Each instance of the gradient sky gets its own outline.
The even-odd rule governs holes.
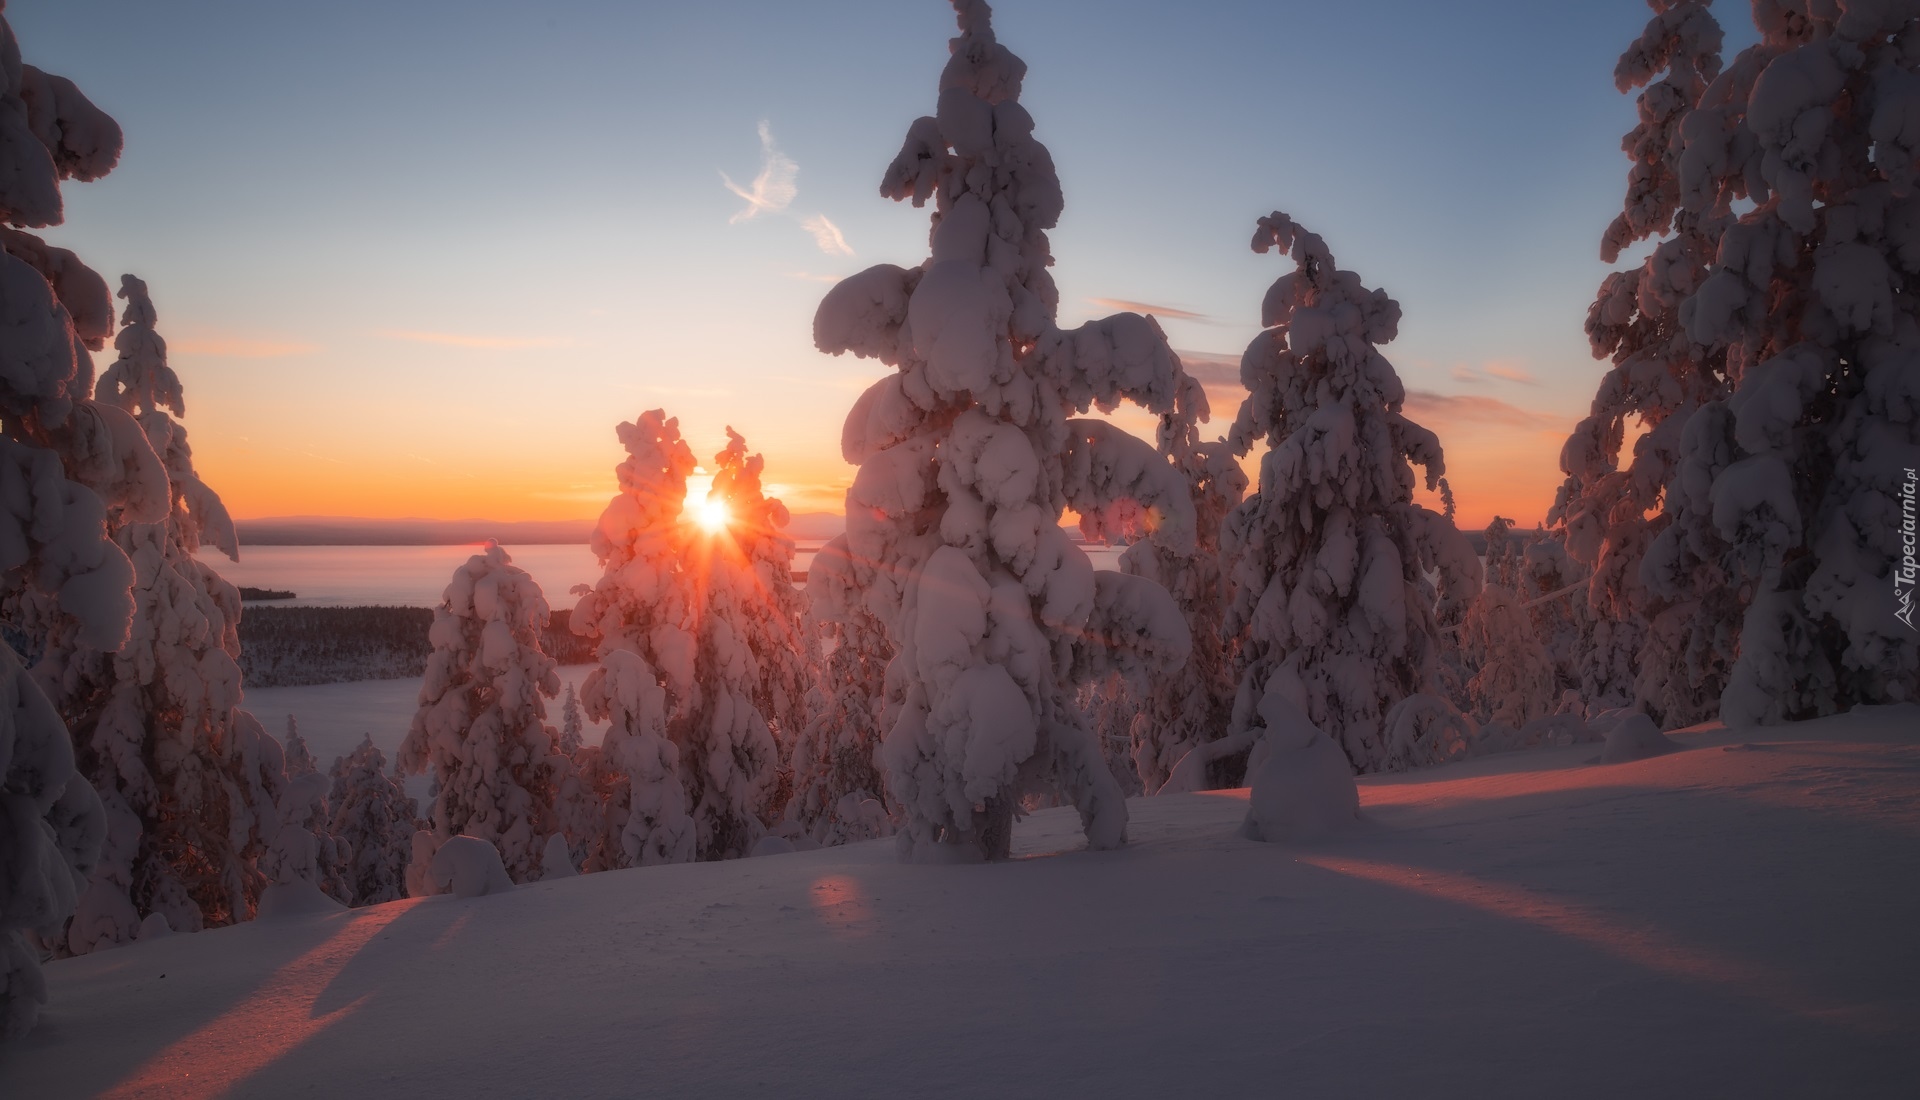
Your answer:
[[[123,270],[147,279],[181,377],[198,468],[238,516],[329,515],[545,519],[595,515],[613,489],[614,423],[664,405],[703,458],[720,449],[729,423],[768,457],[768,479],[796,510],[835,510],[852,473],[837,454],[844,410],[884,366],[812,350],[811,314],[830,281],[880,261],[914,265],[926,256],[927,212],[879,199],[876,185],[914,117],[931,113],[953,15],[939,0],[729,3],[177,0],[11,0],[6,10],[28,62],[72,78],[128,132],[122,165],[104,181],[66,187],[68,225],[48,233],[116,283]],[[1281,261],[1248,250],[1255,217],[1279,208],[1325,236],[1339,261],[1402,302],[1401,338],[1384,349],[1415,395],[1408,412],[1442,436],[1464,526],[1499,513],[1535,522],[1551,501],[1560,441],[1588,403],[1603,366],[1589,357],[1581,321],[1602,276],[1597,239],[1621,203],[1633,101],[1612,88],[1612,64],[1650,14],[1633,0],[1562,2],[1180,3],[1002,0],[995,29],[1030,66],[1023,97],[1057,163],[1068,205],[1053,240],[1064,325],[1145,303],[1181,351],[1237,361]],[[786,208],[739,219],[764,160],[760,124],[797,171]],[[1721,5],[1731,52],[1751,39],[1745,5]],[[1231,396],[1216,390],[1217,429],[1232,418]]]

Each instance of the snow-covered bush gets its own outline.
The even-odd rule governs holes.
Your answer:
[[[1681,746],[1664,735],[1650,718],[1641,713],[1631,713],[1623,716],[1606,731],[1600,763],[1620,763],[1649,758],[1681,750]]]
[[[350,754],[337,758],[330,772],[331,785],[327,801],[331,816],[328,832],[347,846],[351,856],[347,869],[352,905],[361,906],[381,903],[406,897],[406,874],[418,809],[416,801],[406,794],[403,784],[387,772],[385,756],[368,735]]]
[[[1166,590],[1135,575],[1096,572],[1057,525],[1067,507],[1075,509],[1089,535],[1138,526],[1191,546],[1195,517],[1186,484],[1155,449],[1101,422],[1071,415],[1132,400],[1157,413],[1172,409],[1181,373],[1153,320],[1126,313],[1061,330],[1047,234],[1063,210],[1059,180],[1019,96],[1026,65],[996,40],[984,2],[955,0],[959,28],[939,83],[936,113],[916,120],[880,186],[884,198],[935,203],[930,258],[911,270],[883,263],[843,280],[826,295],[814,319],[817,347],[879,359],[897,369],[858,399],[842,431],[843,456],[860,467],[847,498],[848,529],[834,552],[848,573],[826,598],[851,600],[884,625],[894,649],[882,718],[888,794],[902,810],[901,850],[906,859],[997,858],[1007,855],[1014,813],[1023,794],[1045,787],[1061,790],[1078,806],[1091,847],[1107,849],[1125,841],[1126,806],[1076,703],[1076,683],[1112,672],[1178,666],[1187,657],[1188,631]]]
[[[437,842],[430,864],[430,875],[433,892],[450,892],[462,899],[513,891],[515,884],[505,868],[501,852],[489,840],[462,834]]]
[[[1279,212],[1259,220],[1254,250],[1289,249],[1297,269],[1276,280],[1262,304],[1263,325],[1242,358],[1241,377],[1249,391],[1229,438],[1239,454],[1264,444],[1258,489],[1228,515],[1222,541],[1234,590],[1225,625],[1241,638],[1239,683],[1229,737],[1195,749],[1213,758],[1249,748],[1266,729],[1260,716],[1275,709],[1266,699],[1277,694],[1341,747],[1357,772],[1391,768],[1381,722],[1388,709],[1408,695],[1437,690],[1437,612],[1457,618],[1481,586],[1481,568],[1471,544],[1449,519],[1415,504],[1413,463],[1425,468],[1427,488],[1436,488],[1444,471],[1440,441],[1401,413],[1406,394],[1394,369],[1375,347],[1395,337],[1401,309],[1384,291],[1364,288],[1356,274],[1338,270],[1324,241]],[[1197,781],[1190,766],[1175,790]],[[1438,593],[1425,577],[1437,574]]]
[[[1646,552],[1642,577],[1669,607],[1698,606],[1655,623],[1676,639],[1642,661],[1643,673],[1669,668],[1684,691],[1709,698],[1728,660],[1718,715],[1734,724],[1807,718],[1860,704],[1913,700],[1920,691],[1920,635],[1894,615],[1903,583],[1902,508],[1908,473],[1920,464],[1920,201],[1914,189],[1920,153],[1920,53],[1911,3],[1768,3],[1753,8],[1761,37],[1708,86],[1683,127],[1679,194],[1689,215],[1726,219],[1713,266],[1678,311],[1689,339],[1723,360],[1734,391],[1703,405],[1684,425],[1663,513],[1667,523]]]
[[[1247,771],[1250,785],[1248,813],[1241,832],[1249,839],[1271,842],[1313,838],[1353,826],[1359,811],[1358,789],[1345,751],[1279,693],[1269,693],[1262,698],[1260,718],[1266,732],[1251,752]]]
[[[1676,725],[1698,720],[1700,701],[1716,695],[1725,666],[1686,659],[1675,648],[1672,627],[1705,624],[1727,608],[1706,592],[1671,603],[1646,590],[1640,572],[1650,544],[1669,520],[1657,511],[1672,489],[1686,425],[1697,409],[1726,394],[1726,350],[1697,345],[1681,321],[1681,303],[1702,285],[1731,217],[1726,209],[1682,205],[1684,136],[1714,124],[1693,112],[1720,71],[1721,29],[1702,2],[1653,0],[1654,17],[1620,59],[1614,77],[1621,92],[1640,86],[1638,123],[1622,143],[1632,162],[1624,207],[1602,238],[1601,259],[1613,264],[1624,248],[1645,238],[1660,238],[1642,263],[1605,277],[1585,324],[1594,355],[1612,359],[1590,409],[1563,447],[1560,465],[1567,476],[1547,517],[1557,539],[1591,577],[1573,650],[1575,685],[1593,706],[1619,707],[1643,698]],[[1631,428],[1643,430],[1629,457],[1621,452]],[[1692,681],[1676,691],[1664,682]]]
[[[554,661],[541,651],[539,636],[549,609],[537,583],[491,540],[484,551],[457,567],[436,611],[431,636],[434,647],[414,718],[396,757],[401,774],[423,774],[431,767],[437,789],[428,815],[439,843],[465,833],[495,846],[516,882],[537,880],[543,842],[553,828],[557,734],[546,722],[546,701],[560,692]]]

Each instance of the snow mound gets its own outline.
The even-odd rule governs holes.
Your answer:
[[[140,923],[136,939],[140,941],[146,941],[172,935],[174,931],[164,913],[156,912],[150,914]]]
[[[770,834],[761,838],[752,848],[750,855],[754,857],[782,855],[794,853],[797,849],[792,841],[784,837]]]
[[[512,891],[514,885],[508,876],[498,849],[488,841],[462,834],[446,840],[434,854],[430,868],[433,885],[438,888],[449,888],[459,898],[469,898]]]
[[[565,835],[560,833],[550,835],[545,845],[542,856],[542,881],[575,877],[580,873],[574,867]]]
[[[1622,763],[1654,757],[1680,751],[1682,747],[1665,736],[1648,716],[1636,713],[1625,716],[1610,728],[1605,735],[1605,744],[1598,763]]]
[[[1240,832],[1249,839],[1271,842],[1311,838],[1352,826],[1358,815],[1359,795],[1348,758],[1342,749],[1293,705],[1274,693],[1268,693],[1259,708],[1268,730],[1251,755],[1248,772],[1250,783],[1249,808]]]
[[[311,881],[297,879],[287,882],[270,885],[261,892],[255,920],[265,921],[344,911],[346,907],[325,894]],[[146,938],[147,926],[144,922],[141,927],[141,938]],[[157,913],[152,916],[160,916],[164,926],[164,917]]]

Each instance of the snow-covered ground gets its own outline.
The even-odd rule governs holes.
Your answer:
[[[122,948],[48,966],[52,1003],[35,1032],[0,1056],[0,1096],[83,1096],[1195,1096],[1914,1097],[1920,1081],[1920,709],[1909,705],[1762,731],[1706,729],[1677,736],[1688,751],[1627,764],[1595,765],[1596,745],[1496,757],[1424,773],[1361,780],[1365,823],[1350,835],[1310,845],[1264,845],[1236,837],[1244,791],[1135,800],[1129,847],[1088,854],[1070,811],[1042,811],[1021,823],[1013,862],[981,866],[900,866],[886,842],[737,862],[638,869],[528,886],[504,896],[411,900],[340,914],[293,917]]]

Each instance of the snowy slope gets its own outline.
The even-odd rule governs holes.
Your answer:
[[[885,842],[730,863],[666,866],[570,879],[469,900],[439,897],[172,938],[49,965],[53,1001],[36,1032],[0,1056],[0,1096],[584,1096],[1915,1096],[1920,1082],[1920,708],[1905,706],[1762,731],[1706,729],[1677,736],[1687,751],[1622,765],[1595,765],[1596,745],[1492,758],[1430,772],[1361,782],[1365,824],[1350,836],[1309,846],[1261,845],[1236,837],[1244,791],[1135,800],[1130,847],[1087,854],[1070,811],[1045,811],[1022,821],[1012,863],[956,867],[898,865]]]

